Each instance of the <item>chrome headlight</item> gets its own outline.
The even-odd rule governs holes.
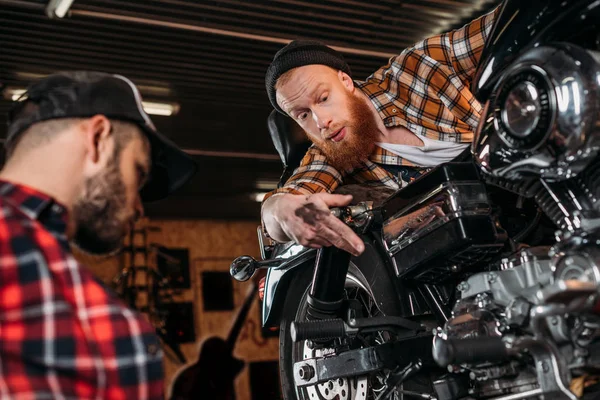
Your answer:
[[[528,81],[524,81],[513,87],[506,97],[503,109],[501,114],[503,123],[511,134],[519,138],[524,138],[530,135],[537,126],[541,116],[541,107],[539,92],[535,85]]]
[[[520,71],[516,71],[499,89],[494,106],[497,122],[497,127],[500,137],[509,147],[524,150],[531,150],[543,144],[550,130],[552,119],[551,105],[552,99],[550,91],[550,84],[544,71],[534,66],[529,66]]]

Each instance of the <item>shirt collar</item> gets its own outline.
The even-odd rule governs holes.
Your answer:
[[[46,216],[48,212],[50,217],[57,217],[66,223],[67,221],[67,212],[66,208],[57,202],[50,196],[36,189],[21,184],[0,180],[0,196],[6,201],[18,209],[29,218],[33,220],[40,220],[41,216]]]
[[[386,97],[386,101],[384,104],[381,100],[382,96],[386,92],[376,83],[368,81],[361,81],[355,80],[354,83],[357,88],[369,99],[377,111],[381,119],[386,123],[392,117],[397,117],[398,115],[397,109],[394,107],[389,108],[390,102]]]

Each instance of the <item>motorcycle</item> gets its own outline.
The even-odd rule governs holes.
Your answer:
[[[438,166],[384,200],[370,199],[331,211],[362,237],[366,251],[358,258],[336,248],[308,249],[293,243],[269,244],[258,230],[263,261],[241,256],[232,263],[230,273],[236,280],[248,280],[258,268],[267,268],[262,307],[263,326],[280,326],[280,376],[284,399],[435,399],[439,400],[484,399],[505,400],[594,398],[600,379],[600,154],[600,1],[522,1],[504,0],[472,83],[472,91],[485,108],[468,157]],[[303,151],[289,142],[272,114],[270,130],[285,167],[283,182]]]

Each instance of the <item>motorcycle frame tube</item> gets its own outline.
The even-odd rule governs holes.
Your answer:
[[[335,247],[324,247],[318,251],[316,263],[311,287],[308,300],[309,307],[308,314],[314,319],[334,318],[342,305],[344,288],[351,257],[350,253]]]
[[[422,284],[417,287],[419,291],[428,305],[432,312],[436,317],[441,325],[448,321],[451,317],[451,311],[443,302],[440,296],[432,285]]]

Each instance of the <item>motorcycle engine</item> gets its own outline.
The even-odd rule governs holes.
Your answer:
[[[539,294],[559,279],[571,278],[596,282],[597,277],[589,276],[590,271],[598,271],[593,259],[574,261],[571,256],[563,255],[551,257],[554,252],[547,247],[524,248],[512,258],[503,259],[495,270],[475,274],[459,284],[460,296],[453,310],[452,317],[437,334],[446,339],[472,339],[480,337],[535,337],[530,318],[532,309],[546,301]],[[537,389],[539,384],[534,361],[525,357],[498,364],[486,362],[473,365],[452,365],[448,367],[450,372],[462,374],[467,373],[472,383],[469,394],[476,398],[500,398]],[[598,331],[597,320],[565,315],[554,315],[544,319],[544,325],[547,333],[571,368],[576,369],[597,368],[598,361],[589,346]]]
[[[495,399],[550,398],[575,400],[580,397],[571,386],[575,378],[600,374],[600,361],[597,348],[600,336],[599,308],[591,305],[597,299],[600,280],[600,116],[600,53],[571,43],[548,42],[538,43],[518,57],[502,72],[486,100],[472,148],[475,161],[487,183],[504,188],[527,198],[534,198],[539,208],[557,226],[556,243],[552,248],[542,247],[525,248],[461,282],[457,289],[460,293],[451,317],[437,333],[438,338],[447,340],[447,344],[438,346],[435,354],[453,354],[446,363],[450,372],[470,376],[469,395],[475,398]],[[444,399],[464,398],[465,394]],[[491,70],[482,72],[483,79]]]
[[[508,331],[521,329],[526,325],[530,308],[535,302],[535,295],[538,290],[552,281],[552,273],[547,248],[534,248],[521,251],[518,257],[502,260],[499,270],[476,274],[459,284],[460,297],[453,310],[453,316],[444,327],[445,335],[449,338],[463,339],[480,337],[501,336]],[[514,361],[503,365],[474,365],[468,367],[469,375],[474,384],[470,394],[481,398],[492,397],[502,394],[531,390],[535,386],[536,376],[534,371],[529,371]],[[564,321],[558,321],[554,327],[559,334]],[[464,368],[455,366],[451,372],[463,372]]]

